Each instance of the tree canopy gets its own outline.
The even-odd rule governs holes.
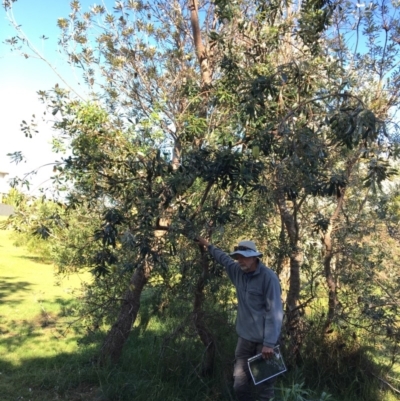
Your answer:
[[[309,325],[320,318],[319,334],[326,339],[332,333],[349,336],[361,330],[397,343],[400,338],[398,317],[399,271],[396,236],[387,228],[396,204],[392,187],[386,183],[394,174],[399,153],[396,117],[399,83],[397,6],[385,1],[365,4],[307,0],[301,3],[262,1],[117,1],[108,11],[104,5],[95,5],[85,12],[78,1],[72,1],[70,15],[57,21],[60,32],[59,45],[71,65],[80,69],[88,90],[85,101],[61,84],[39,94],[54,116],[55,143],[60,151],[67,150],[53,177],[60,190],[65,189],[61,215],[46,216],[46,225],[39,217],[32,226],[41,237],[54,237],[56,261],[64,272],[89,267],[96,277],[89,292],[99,306],[91,318],[112,322],[100,352],[100,360],[117,362],[140,309],[140,297],[149,286],[161,311],[175,293],[187,300],[192,296],[191,320],[206,351],[201,373],[212,375],[218,334],[208,319],[207,301],[226,306],[226,284],[219,269],[193,240],[200,234],[227,250],[241,238],[254,238],[281,280],[286,308],[284,337],[289,360],[295,365],[306,346]],[[17,36],[9,40],[10,46],[31,46],[17,25]],[[21,210],[13,218],[16,226],[29,223]],[[88,221],[79,236],[80,247],[76,240],[80,218]],[[68,213],[80,216],[68,225]],[[3,6],[10,12],[13,2],[4,1]]]

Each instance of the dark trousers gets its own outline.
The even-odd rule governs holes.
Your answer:
[[[251,385],[252,381],[248,366],[248,359],[260,353],[264,344],[251,342],[240,337],[239,336],[235,352],[234,381],[234,390],[239,401],[254,401]],[[275,377],[273,379],[257,384],[256,389],[258,392],[258,401],[267,401],[274,396],[274,389]]]

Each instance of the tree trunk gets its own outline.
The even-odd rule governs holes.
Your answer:
[[[136,269],[131,278],[129,288],[125,293],[119,314],[116,321],[108,333],[101,348],[99,358],[99,363],[102,365],[109,363],[114,364],[118,362],[121,356],[123,347],[128,338],[138,313],[140,306],[140,299],[142,291],[149,277],[151,269],[145,263],[145,267]]]
[[[190,19],[194,46],[200,69],[203,104],[198,106],[198,115],[207,120],[207,100],[209,96],[208,91],[212,81],[212,75],[210,69],[208,56],[208,52],[203,43],[201,32],[200,22],[198,10],[198,0],[188,0],[188,7],[190,11]],[[194,138],[194,145],[201,149],[203,138]]]
[[[344,189],[338,199],[335,211],[334,212],[330,219],[328,227],[323,237],[323,242],[325,249],[324,259],[323,263],[324,267],[324,272],[328,288],[328,310],[327,317],[325,323],[325,331],[331,326],[336,313],[336,308],[338,303],[337,294],[337,288],[335,279],[333,274],[331,265],[333,256],[333,251],[332,236],[333,226],[335,222],[338,217],[342,207],[344,199]]]
[[[182,152],[181,144],[178,138],[174,140],[174,145],[172,153],[172,166],[175,171],[179,168],[181,161],[181,150]]]
[[[198,0],[189,0],[188,4],[190,11],[190,17],[194,44],[197,57],[200,66],[201,76],[202,81],[203,85],[208,86],[211,82],[211,74],[209,68],[208,57],[206,49],[202,41],[201,34],[200,24],[198,10]]]
[[[277,259],[277,263],[276,272],[279,278],[284,268],[285,262],[285,260],[287,257],[285,250],[286,246],[286,242],[285,225],[282,216],[281,217],[281,228],[279,236],[279,253]]]
[[[345,188],[341,188],[337,198],[337,204],[334,212],[330,218],[328,227],[322,238],[325,249],[324,259],[323,263],[325,276],[328,288],[328,311],[325,323],[325,331],[328,330],[332,323],[336,313],[336,308],[338,304],[337,287],[335,278],[332,272],[332,267],[331,265],[334,252],[333,251],[332,234],[334,225],[340,214],[344,202],[345,192]],[[352,159],[348,160],[346,168],[346,178],[349,182],[353,167],[359,159],[360,155],[356,154]],[[360,207],[360,212],[366,201],[366,197]]]
[[[299,245],[299,227],[297,221],[296,210],[297,206],[295,204],[292,214],[288,209],[286,202],[285,195],[282,187],[278,184],[277,194],[276,199],[281,218],[287,232],[291,249],[290,254],[290,268],[289,287],[286,302],[286,318],[285,327],[286,333],[290,340],[290,358],[294,364],[298,357],[300,348],[302,342],[300,314],[298,305],[300,296],[300,268],[302,263],[303,255]]]
[[[215,350],[215,342],[211,333],[208,329],[205,322],[205,315],[203,307],[205,297],[204,293],[205,281],[209,271],[209,265],[206,251],[200,245],[202,273],[199,278],[196,285],[193,309],[193,321],[201,341],[206,348],[202,366],[202,376],[211,376],[214,370]]]
[[[287,232],[291,249],[290,256],[290,282],[287,300],[286,304],[287,308],[287,312],[296,311],[300,295],[300,268],[302,261],[302,252],[298,246],[299,238],[299,229],[296,217],[296,212],[292,213],[288,210],[283,190],[278,189],[277,194],[277,203],[281,218]]]
[[[298,313],[298,303],[300,295],[300,269],[302,262],[303,256],[301,251],[296,244],[292,249],[290,256],[290,270],[289,287],[286,305],[287,307],[287,312],[290,316],[294,318]]]
[[[328,311],[326,320],[325,325],[325,331],[329,328],[334,318],[337,304],[338,303],[336,289],[336,283],[333,274],[332,275],[331,263],[333,255],[331,233],[327,232],[324,236],[323,242],[325,247],[325,252],[323,264],[324,266],[324,272],[328,288]]]

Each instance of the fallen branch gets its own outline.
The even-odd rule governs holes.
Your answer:
[[[380,377],[375,375],[372,372],[372,375],[389,387],[391,390],[398,394],[400,394],[400,390],[397,389],[385,380]]]

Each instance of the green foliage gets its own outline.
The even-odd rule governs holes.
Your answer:
[[[24,194],[20,192],[16,189],[15,188],[11,188],[8,193],[8,194],[4,196],[2,200],[4,204],[10,205],[14,207],[18,208],[20,204],[24,201]]]
[[[318,326],[323,322],[322,316],[315,316],[304,329],[309,331],[301,355],[301,370],[308,373],[305,377],[305,385],[313,388],[326,389],[338,399],[354,399],[373,400],[380,399],[381,395],[379,388],[379,378],[385,377],[387,369],[373,360],[373,350],[366,344],[359,341],[358,336],[346,327],[341,327],[334,333],[319,335],[320,331]]]
[[[323,391],[320,396],[317,396],[314,391],[306,388],[304,381],[299,380],[295,373],[293,377],[299,381],[290,382],[280,385],[279,392],[279,399],[283,401],[307,401],[311,399],[321,401],[333,401],[334,399],[331,395]]]
[[[317,55],[320,51],[319,43],[321,35],[330,25],[333,11],[334,11],[335,5],[329,1],[319,0],[307,0],[303,2],[302,1],[299,22],[299,35],[305,45],[309,46],[312,54]]]
[[[382,158],[374,158],[376,159],[371,159],[368,167],[368,171],[367,176],[364,180],[364,185],[367,187],[372,187],[375,193],[377,188],[382,191],[382,182],[389,179],[397,174],[397,169],[392,168],[389,161]]]
[[[350,108],[344,108],[341,112],[333,116],[330,121],[331,127],[336,140],[340,143],[351,149],[355,146],[359,145],[361,141],[370,144],[378,138],[381,130],[381,125],[377,120],[373,112],[369,110],[353,110]]]
[[[233,328],[234,318],[228,317],[233,311],[228,300],[234,298],[232,292],[221,292],[225,305],[215,303],[215,290],[211,288],[207,293],[207,323],[215,332],[218,340],[217,367],[213,378],[199,378],[200,366],[198,362],[204,355],[204,348],[199,341],[191,319],[186,316],[190,311],[191,291],[190,287],[182,294],[184,282],[169,280],[167,294],[158,291],[156,279],[152,288],[147,288],[142,297],[142,309],[119,365],[100,369],[94,362],[96,345],[103,336],[107,326],[97,329],[94,323],[85,332],[75,331],[84,328],[79,324],[65,331],[65,326],[60,325],[62,319],[74,320],[73,309],[63,285],[71,286],[71,279],[53,287],[53,271],[51,265],[44,265],[40,275],[31,273],[38,270],[38,262],[22,248],[13,248],[8,236],[10,232],[2,231],[3,255],[13,253],[21,275],[24,270],[23,282],[38,286],[36,293],[43,294],[54,288],[54,301],[42,299],[42,304],[32,304],[29,287],[13,287],[9,281],[7,288],[9,299],[1,304],[2,316],[7,316],[7,310],[11,311],[10,318],[15,319],[14,308],[11,303],[18,300],[20,313],[24,313],[21,320],[7,323],[3,329],[3,345],[12,342],[18,344],[12,351],[6,349],[0,363],[2,373],[0,383],[3,400],[8,401],[18,396],[37,401],[50,401],[57,397],[62,400],[80,399],[94,400],[99,398],[121,400],[141,399],[164,400],[223,400],[232,397],[232,357],[236,339]],[[304,330],[311,335],[302,353],[302,364],[279,378],[275,398],[284,400],[313,399],[325,400],[334,399],[352,400],[361,398],[355,395],[369,393],[382,400],[393,401],[391,397],[371,387],[374,383],[368,372],[382,373],[383,369],[360,356],[361,350],[357,351],[358,343],[344,331],[340,340],[332,337],[327,341],[315,327],[324,322],[316,318]],[[4,269],[0,273],[7,278],[12,264],[3,257]],[[364,383],[362,374],[355,369],[355,362],[362,366],[361,372],[367,375],[368,383]],[[36,308],[44,307],[50,318],[37,314]],[[328,391],[324,388],[330,380],[335,383]],[[340,390],[348,389],[344,395],[335,392],[336,387]],[[59,328],[65,334],[61,337],[56,337]],[[12,330],[18,330],[19,336],[13,336]],[[231,290],[225,277],[226,290]],[[352,358],[344,359],[351,352]],[[58,330],[52,324],[56,321]],[[80,304],[81,298],[74,302]]]
[[[291,2],[240,1],[199,4],[199,31],[195,30],[196,14],[185,2],[117,1],[111,14],[102,6],[95,6],[85,13],[77,0],[71,3],[71,15],[59,19],[60,46],[70,63],[81,70],[89,95],[85,101],[58,85],[40,95],[55,119],[55,149],[69,152],[57,169],[53,181],[65,193],[62,204],[35,199],[32,204],[16,199],[19,208],[12,225],[47,248],[45,252],[64,274],[89,269],[95,277],[86,288],[78,310],[95,342],[104,326],[113,325],[123,299],[137,291],[131,281],[137,271],[147,271],[141,318],[149,324],[156,314],[164,331],[170,323],[179,327],[176,313],[167,314],[161,304],[180,311],[183,320],[193,313],[193,294],[202,296],[203,326],[218,340],[220,327],[230,321],[233,297],[219,267],[204,259],[193,239],[200,234],[227,250],[241,237],[254,238],[265,252],[267,262],[281,277],[288,314],[288,331],[306,345],[317,344],[314,357],[322,362],[324,349],[329,350],[328,370],[346,389],[358,381],[368,386],[362,364],[372,368],[361,344],[354,345],[339,355],[342,334],[348,344],[353,332],[341,333],[343,324],[359,330],[359,336],[374,336],[394,350],[392,361],[396,360],[399,321],[396,301],[400,284],[392,278],[399,272],[396,244],[387,240],[388,219],[395,214],[395,204],[378,198],[376,189],[386,192],[384,182],[395,175],[396,145],[394,111],[398,106],[397,19],[390,16],[397,6],[371,2],[365,9],[346,2],[304,1],[299,11]],[[175,348],[201,358],[202,352],[192,326],[170,340]],[[156,392],[162,384],[169,389],[176,385],[167,368],[179,355],[170,353],[159,367],[146,360],[156,374]],[[125,389],[114,377],[110,380],[105,373],[105,387],[112,397],[128,397],[133,389],[130,380]],[[301,330],[302,314],[315,309],[327,319],[315,330]],[[292,389],[282,390],[283,398],[315,397],[296,379]],[[193,383],[200,370],[184,355],[177,371],[188,372],[188,383]],[[334,369],[354,357],[359,362],[342,376]],[[324,382],[317,390],[340,393],[333,382]],[[205,386],[203,397],[217,398],[223,391],[214,397],[215,383]],[[12,46],[29,43],[21,35],[8,42]],[[299,327],[291,327],[291,310],[298,314]],[[144,385],[134,394],[140,398],[151,386]],[[135,340],[140,342],[146,331],[143,327]],[[327,327],[334,329],[332,337],[326,336]],[[29,126],[25,123],[22,128],[29,136]],[[135,349],[136,359],[144,351]],[[12,2],[4,3],[8,11]]]

